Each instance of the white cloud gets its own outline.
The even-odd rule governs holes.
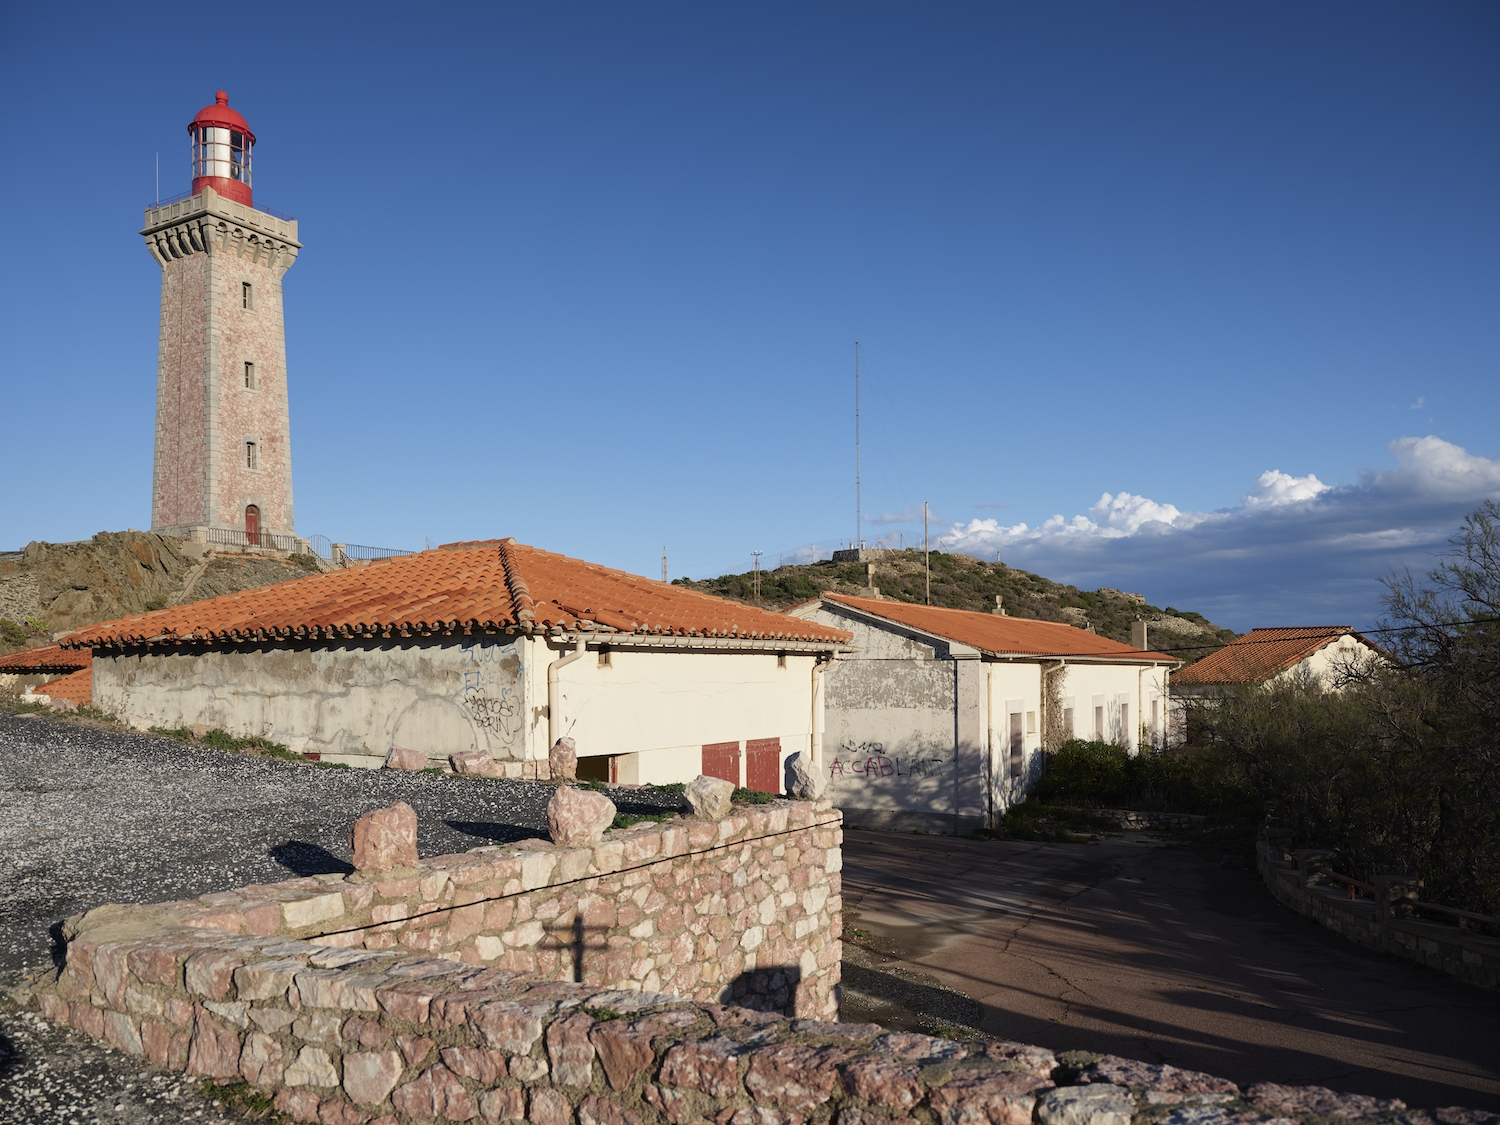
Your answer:
[[[1247,508],[1274,506],[1310,500],[1329,490],[1331,486],[1325,485],[1314,475],[1298,478],[1277,470],[1269,470],[1259,477],[1254,488],[1242,498],[1242,504]]]
[[[1105,585],[1141,590],[1152,602],[1196,609],[1236,628],[1271,624],[1370,623],[1380,612],[1378,576],[1395,567],[1425,568],[1468,510],[1485,498],[1500,498],[1500,461],[1480,457],[1435,436],[1400,439],[1389,444],[1395,467],[1361,472],[1355,485],[1329,486],[1311,474],[1299,477],[1274,468],[1260,475],[1236,506],[1210,513],[1184,512],[1173,505],[1124,492],[1103,494],[1086,515],[1055,515],[1036,527],[981,518],[954,525],[936,540],[944,550],[995,558],[1088,588]]]
[[[1425,406],[1425,396],[1419,396],[1408,408],[1412,410],[1422,410]]]

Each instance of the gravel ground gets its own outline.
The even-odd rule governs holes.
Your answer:
[[[1,985],[51,965],[49,928],[64,917],[104,903],[165,901],[298,875],[349,870],[347,836],[351,822],[370,810],[404,799],[419,814],[418,852],[426,857],[545,834],[545,807],[554,787],[542,783],[322,767],[222,751],[72,720],[0,712],[0,968]],[[98,1122],[140,1124],[186,1120],[209,1122],[230,1119],[177,1074],[142,1073],[139,1062],[7,1005],[0,1005],[0,1120],[12,1125]],[[610,795],[623,812],[658,812],[671,799],[645,791],[613,790]]]

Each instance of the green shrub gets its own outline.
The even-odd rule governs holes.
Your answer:
[[[25,627],[9,619],[0,618],[0,636],[6,643],[18,645],[25,643],[29,635]]]
[[[768,803],[778,795],[755,790],[738,787],[733,792],[731,798],[733,803],[753,804],[758,805]]]
[[[1034,797],[1042,803],[1058,802],[1075,805],[1100,807],[1117,804],[1129,800],[1131,757],[1125,748],[1112,743],[1071,739],[1048,757],[1045,774],[1035,789]]]

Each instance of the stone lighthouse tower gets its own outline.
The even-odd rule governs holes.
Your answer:
[[[252,130],[220,90],[215,103],[201,110],[187,127],[191,140],[192,183],[189,195],[146,209],[142,236],[162,270],[152,512],[152,529],[227,544],[291,546],[279,538],[294,535],[292,478],[282,279],[300,251],[296,221],[255,207],[252,198]]]

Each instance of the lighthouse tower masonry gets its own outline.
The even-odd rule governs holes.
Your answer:
[[[251,173],[255,135],[221,90],[213,104],[200,111],[189,125],[193,176],[190,196],[146,209],[142,237],[162,271],[152,507],[152,529],[206,541],[253,546],[282,546],[270,536],[295,536],[282,280],[301,248],[296,221],[253,207]]]

